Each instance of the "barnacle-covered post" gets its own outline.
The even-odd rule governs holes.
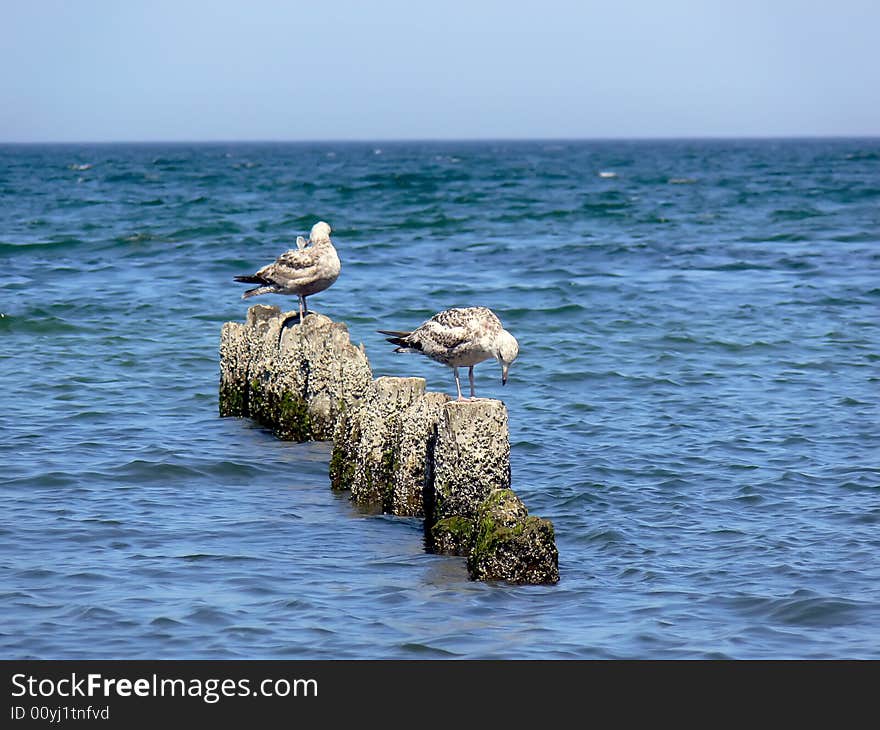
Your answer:
[[[395,515],[424,517],[427,547],[434,552],[466,556],[469,576],[476,580],[501,580],[517,583],[554,583],[559,580],[557,551],[552,523],[531,515],[511,488],[508,410],[502,401],[487,399],[452,401],[446,394],[426,392],[424,378],[381,377],[374,380],[364,349],[351,344],[347,327],[317,313],[308,314],[301,322],[298,313],[283,313],[276,307],[257,305],[250,308],[245,323],[225,323],[221,331],[219,408],[221,416],[250,417],[270,428],[277,437],[293,441],[333,440],[329,471],[332,488],[351,491],[353,501]]]

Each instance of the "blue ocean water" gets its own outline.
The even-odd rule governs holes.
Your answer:
[[[20,658],[880,658],[880,140],[0,146],[0,507],[0,657]],[[363,514],[328,486],[328,445],[283,443],[247,420],[217,417],[219,330],[225,320],[243,320],[247,306],[232,278],[270,261],[320,218],[331,223],[344,270],[334,287],[310,299],[310,307],[348,324],[354,341],[364,343],[376,375],[423,375],[432,389],[455,391],[450,370],[415,356],[394,355],[376,328],[410,328],[444,307],[490,305],[519,340],[522,352],[504,389],[494,362],[477,367],[478,395],[504,398],[510,411],[514,487],[532,512],[555,522],[562,580],[551,588],[469,582],[462,559],[425,554],[420,520]],[[292,310],[296,301],[265,297]]]

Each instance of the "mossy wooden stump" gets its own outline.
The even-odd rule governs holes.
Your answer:
[[[423,378],[405,378],[381,377],[373,381],[358,409],[353,411],[352,418],[358,419],[357,430],[360,436],[353,454],[354,466],[351,482],[346,486],[351,489],[353,499],[361,504],[379,506],[384,512],[393,513],[393,492],[395,471],[399,468],[399,453],[398,449],[401,415],[414,403],[422,399],[425,394],[426,382]]]
[[[474,401],[450,402],[444,405],[438,422],[432,457],[429,462],[426,532],[428,545],[437,552],[467,556],[468,572],[476,580],[503,580],[515,583],[554,583],[559,580],[558,557],[553,526],[550,521],[529,515],[527,509],[511,488],[510,454],[507,409],[500,400],[479,399]]]
[[[429,522],[433,525],[428,533],[429,544],[441,551],[467,555],[473,536],[470,529],[465,533],[452,529],[462,516],[473,523],[480,506],[492,490],[510,488],[510,455],[507,408],[500,400],[477,400],[471,401],[450,402],[444,406],[438,425],[431,466],[429,504],[430,509]]]
[[[331,440],[337,421],[344,410],[363,396],[372,383],[372,374],[366,354],[350,342],[347,326],[313,312],[300,324],[297,312],[283,313],[276,307],[256,305],[250,308],[244,324],[228,322],[222,326],[220,347],[221,367],[219,408],[221,416],[250,417],[268,427],[280,438],[294,441]]]
[[[510,453],[507,409],[501,401],[484,399],[456,402],[443,393],[426,392],[424,378],[373,378],[365,352],[351,343],[346,326],[312,312],[301,324],[297,313],[283,313],[276,307],[251,306],[245,323],[225,323],[221,333],[220,416],[250,417],[269,427],[278,438],[297,441],[333,439],[329,470],[331,487],[349,491],[356,502],[394,515],[424,517],[427,549],[433,552],[465,556],[471,579],[540,584],[558,582],[558,557],[552,522],[530,515],[510,487]]]

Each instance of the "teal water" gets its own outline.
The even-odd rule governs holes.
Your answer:
[[[0,146],[0,508],[0,655],[6,658],[880,658],[880,139],[781,141]],[[420,521],[363,514],[327,484],[328,445],[283,443],[249,421],[217,417],[218,345],[222,322],[243,319],[247,306],[232,278],[272,260],[320,218],[330,222],[344,268],[334,287],[310,299],[311,308],[348,323],[354,341],[364,343],[376,375],[424,375],[432,389],[454,392],[450,371],[421,357],[393,355],[376,328],[410,328],[445,306],[490,305],[519,340],[522,351],[503,390],[496,364],[477,367],[478,394],[504,398],[510,411],[514,486],[531,511],[556,523],[562,580],[555,588],[470,583],[462,559],[424,554]],[[295,307],[295,301],[264,296],[261,301]]]

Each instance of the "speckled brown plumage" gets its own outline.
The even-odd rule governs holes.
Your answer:
[[[305,298],[326,289],[334,283],[338,277],[341,269],[339,257],[329,237],[331,229],[325,222],[318,222],[312,229],[309,246],[301,236],[297,240],[297,249],[291,249],[282,254],[273,262],[259,269],[255,274],[235,277],[238,282],[259,284],[259,286],[248,290],[242,295],[243,299],[270,293],[299,296],[300,300],[300,313],[302,319],[307,311]]]
[[[518,354],[518,344],[514,337],[504,329],[498,316],[487,307],[450,308],[438,313],[411,332],[384,330],[378,330],[383,334],[392,335],[387,340],[397,346],[395,352],[417,352],[453,368],[459,399],[462,399],[457,367],[468,367],[471,387],[471,398],[475,397],[473,366],[490,358],[496,358],[502,365],[502,383],[506,383],[507,370]]]

